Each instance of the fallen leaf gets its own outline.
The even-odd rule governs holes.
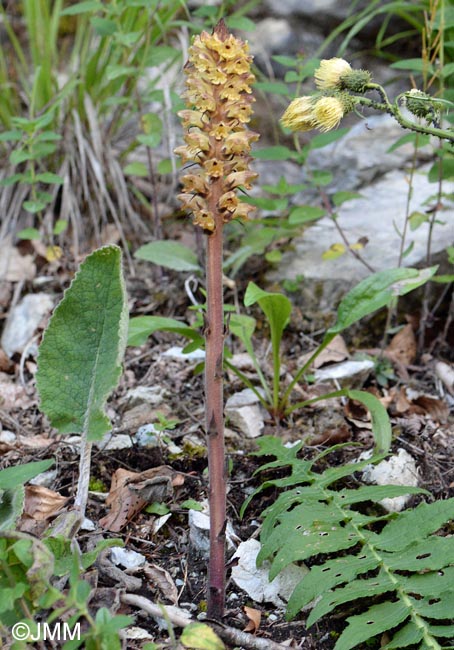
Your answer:
[[[172,604],[176,605],[178,601],[178,591],[173,579],[168,571],[154,564],[148,564],[143,569],[143,573],[152,585],[154,587],[158,589],[164,597],[172,602]]]
[[[336,335],[326,348],[322,351],[314,361],[311,367],[317,369],[329,363],[337,363],[349,358],[349,353],[343,337],[340,335]],[[312,352],[302,355],[298,360],[298,364],[302,366],[309,360],[313,353]]]
[[[390,359],[405,366],[412,364],[415,361],[417,353],[417,344],[415,335],[411,324],[407,324],[394,336],[386,349]]]
[[[187,648],[193,650],[225,650],[224,643],[208,625],[203,623],[192,623],[185,627],[179,641]]]
[[[29,254],[25,255],[21,255],[17,248],[11,245],[11,238],[9,237],[4,239],[0,247],[0,280],[6,280],[10,282],[17,282],[31,280],[36,276],[36,267],[33,261],[33,256]]]
[[[328,443],[331,445],[342,443],[347,441],[351,439],[351,430],[345,424],[334,428],[327,428],[322,432],[314,435],[310,440],[310,444],[315,446]]]
[[[44,521],[53,517],[60,512],[67,502],[68,498],[62,496],[58,493],[42,486],[28,485],[25,488],[24,514],[32,518],[37,521]]]
[[[105,504],[111,508],[110,512],[98,522],[102,527],[117,533],[147,504],[160,501],[172,495],[174,486],[181,485],[184,480],[182,476],[167,466],[159,466],[140,473],[131,472],[120,468],[114,473],[109,494]]]
[[[422,415],[428,415],[433,420],[442,424],[447,422],[449,414],[449,409],[447,405],[443,400],[433,397],[422,395],[412,400],[411,412]]]
[[[246,626],[243,631],[248,632],[254,634],[258,631],[261,621],[261,611],[244,605],[244,611],[248,619],[248,622]]]

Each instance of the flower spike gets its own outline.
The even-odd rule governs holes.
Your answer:
[[[205,32],[195,37],[189,51],[189,60],[184,68],[187,76],[184,97],[188,108],[179,113],[185,132],[184,139],[186,143],[175,150],[185,163],[194,162],[200,165],[199,170],[182,178],[183,192],[180,196],[184,209],[191,209],[194,204],[193,199],[185,196],[197,194],[201,200],[197,209],[193,210],[194,224],[200,226],[207,232],[213,232],[217,226],[234,218],[248,214],[251,210],[241,208],[242,202],[237,197],[233,208],[233,198],[228,202],[229,210],[220,198],[233,192],[240,184],[238,180],[243,178],[246,188],[258,176],[249,170],[249,155],[252,142],[258,139],[258,134],[246,129],[252,112],[251,83],[255,80],[251,70],[252,57],[248,53],[248,45],[228,32],[224,22],[220,21],[211,35]]]

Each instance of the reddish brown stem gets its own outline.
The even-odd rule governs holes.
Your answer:
[[[206,426],[208,442],[210,534],[210,553],[208,573],[207,615],[213,619],[220,620],[223,616],[225,596],[225,540],[226,518],[226,476],[223,411],[223,351],[224,339],[222,271],[223,249],[223,220],[216,207],[222,187],[220,181],[213,183],[210,199],[215,217],[216,225],[214,232],[207,235],[206,264],[207,292],[206,349],[205,376],[206,410]]]

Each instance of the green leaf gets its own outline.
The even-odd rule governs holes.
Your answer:
[[[387,153],[391,153],[395,150],[406,144],[411,143],[420,147],[424,146],[430,143],[430,136],[428,135],[417,133],[410,133],[401,137],[392,145],[391,145],[387,151]]]
[[[142,177],[148,177],[149,173],[147,166],[141,162],[134,162],[125,166],[123,170],[125,174],[130,175]]]
[[[166,504],[157,502],[152,503],[146,506],[145,511],[150,514],[153,514],[158,516],[162,516],[167,514],[171,511],[170,510]]]
[[[23,205],[24,209],[33,214],[37,213],[41,211],[45,208],[48,203],[47,201],[41,200],[32,200],[30,201],[24,201]]]
[[[370,638],[395,627],[401,623],[409,616],[410,612],[409,608],[402,602],[387,602],[371,607],[363,614],[347,618],[348,625],[339,638],[333,650],[351,650]]]
[[[441,180],[450,180],[454,178],[454,158],[452,157],[445,156],[434,163],[430,170],[429,169],[428,178],[429,182],[433,183],[437,183]]]
[[[390,448],[392,440],[392,433],[390,421],[386,409],[380,401],[372,394],[364,391],[354,390],[348,390],[347,394],[350,399],[361,402],[370,412],[372,424],[372,430],[375,441],[375,450],[377,454],[387,453]]]
[[[53,234],[57,236],[63,233],[67,229],[68,225],[68,221],[62,219],[58,219],[55,223],[53,229]]]
[[[326,214],[326,210],[317,206],[301,205],[291,209],[288,219],[289,224],[294,225],[298,225],[312,221],[316,220],[322,217]]]
[[[413,231],[417,230],[422,224],[428,222],[429,218],[427,214],[415,211],[410,214],[408,218],[409,220],[410,230]]]
[[[27,150],[17,149],[11,153],[9,159],[12,165],[17,165],[21,163],[33,159],[33,154]]]
[[[204,339],[196,330],[183,322],[170,318],[155,316],[143,316],[139,317],[131,318],[129,324],[128,341],[128,345],[135,346],[143,345],[151,334],[156,331],[167,331],[182,335],[198,343],[200,348],[203,343]]]
[[[97,0],[85,0],[87,1],[80,2],[68,7],[61,11],[60,16],[70,15],[77,15],[83,13],[91,12],[96,11],[103,8],[102,3]]]
[[[127,77],[133,77],[138,74],[138,69],[134,67],[130,66],[121,65],[113,64],[106,67],[106,79],[111,81],[121,77],[129,76]]]
[[[331,132],[318,134],[311,138],[309,145],[311,149],[315,149],[322,148],[333,142],[337,141],[349,132],[349,128],[341,128]]]
[[[229,29],[235,29],[252,32],[256,30],[256,23],[250,19],[244,16],[236,16],[234,15],[226,18],[226,23]]]
[[[121,365],[127,336],[127,299],[121,264],[121,250],[116,246],[107,246],[97,250],[86,258],[60,303],[55,310],[44,336],[39,350],[37,380],[41,409],[61,433],[80,433],[92,440],[99,439],[112,428],[104,409],[107,398],[118,383],[122,370]]]
[[[145,260],[164,267],[177,271],[185,271],[192,272],[201,270],[198,261],[196,254],[190,249],[177,241],[165,240],[154,241],[140,247],[134,254],[136,258]]]
[[[202,504],[193,499],[188,499],[186,500],[185,500],[180,504],[180,508],[187,509],[191,509],[196,511],[200,511],[200,512],[204,510],[204,508]]]
[[[95,31],[99,36],[103,37],[112,36],[117,30],[117,25],[114,21],[104,18],[93,16],[95,17],[90,18],[90,21]]]
[[[0,531],[15,527],[18,519],[22,514],[24,505],[25,491],[23,486],[19,485],[12,489],[0,489]]]
[[[347,201],[353,200],[358,198],[362,198],[362,195],[360,193],[347,191],[339,191],[334,194],[332,198],[334,206],[338,207]]]
[[[208,625],[203,623],[192,623],[185,627],[179,641],[187,648],[191,650],[225,650],[225,647],[222,641]]]
[[[420,58],[409,58],[411,59],[406,59],[395,62],[390,65],[391,68],[403,70],[409,70],[415,72],[423,73],[424,71],[429,74],[433,74],[434,70],[433,66],[426,61]]]
[[[288,198],[273,198],[251,197],[244,197],[243,200],[249,204],[257,207],[263,210],[267,210],[275,212],[280,212],[287,209],[288,203]]]
[[[253,282],[250,282],[246,290],[244,301],[245,306],[248,307],[257,302],[265,314],[269,322],[272,334],[273,335],[280,337],[288,323],[292,308],[291,302],[285,295],[278,293],[270,293],[263,290]]]
[[[282,66],[290,68],[297,68],[302,60],[295,57],[291,57],[284,55],[273,55],[271,58]]]
[[[55,462],[52,458],[47,460],[32,462],[7,468],[0,471],[0,489],[13,489],[19,485],[23,485],[36,476],[48,470]]]
[[[333,174],[331,172],[324,170],[312,170],[312,181],[315,185],[320,186],[324,186],[328,185],[332,182],[333,178]]]
[[[253,154],[256,159],[263,160],[285,160],[289,159],[293,157],[293,153],[289,148],[282,145],[277,145],[260,149],[256,149]]]
[[[17,233],[17,237],[22,240],[37,240],[41,239],[41,235],[40,231],[35,228],[29,228],[23,229]]]
[[[342,300],[338,308],[336,324],[328,330],[329,334],[339,333],[365,316],[389,304],[394,297],[401,296],[426,283],[435,273],[438,267],[435,266],[420,270],[409,268],[388,269],[374,274],[363,280],[350,291]]]
[[[36,180],[47,184],[53,184],[60,185],[64,183],[64,178],[63,178],[57,174],[56,174],[49,172],[45,172],[36,175]]]
[[[22,132],[18,130],[11,130],[9,131],[5,131],[1,133],[0,134],[0,142],[16,142],[21,140],[22,136]]]
[[[280,82],[265,81],[261,82],[256,82],[253,87],[266,92],[285,96],[289,96],[289,89],[285,82]]]

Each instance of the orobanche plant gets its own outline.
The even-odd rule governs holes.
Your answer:
[[[254,80],[251,70],[252,57],[248,53],[248,45],[230,34],[221,19],[211,35],[205,32],[195,38],[189,50],[189,60],[184,69],[187,75],[185,97],[188,109],[179,113],[183,123],[185,144],[175,150],[183,162],[197,165],[182,177],[183,191],[180,197],[184,208],[192,212],[195,225],[203,229],[206,236],[206,291],[207,301],[204,326],[206,354],[205,370],[206,430],[208,441],[210,526],[210,554],[208,576],[208,616],[219,619],[223,614],[225,594],[226,470],[223,411],[223,361],[224,339],[223,290],[223,228],[225,223],[240,217],[247,217],[253,208],[239,199],[238,188],[249,188],[257,175],[249,169],[251,143],[260,136],[246,128],[252,112],[251,84]]]
[[[453,647],[454,631],[454,541],[450,527],[453,516],[454,498],[430,503],[421,502],[415,509],[387,515],[380,505],[380,500],[406,494],[430,494],[419,488],[391,485],[382,486],[362,485],[354,479],[355,473],[371,461],[367,460],[352,464],[329,468],[319,473],[315,469],[324,456],[342,445],[334,447],[311,460],[298,458],[301,442],[289,448],[276,438],[266,437],[258,440],[259,448],[257,455],[276,458],[261,467],[259,471],[290,469],[290,475],[284,478],[265,481],[243,506],[243,512],[254,495],[270,486],[281,489],[279,496],[263,513],[264,520],[261,535],[262,547],[257,559],[259,565],[268,558],[271,562],[269,580],[273,579],[286,567],[296,562],[311,560],[310,570],[296,587],[288,602],[287,618],[294,618],[304,606],[312,607],[306,625],[311,626],[324,616],[342,606],[344,611],[355,612],[346,619],[347,625],[337,640],[334,650],[352,650],[376,636],[381,649],[392,650],[409,647],[420,650],[439,650]]]

